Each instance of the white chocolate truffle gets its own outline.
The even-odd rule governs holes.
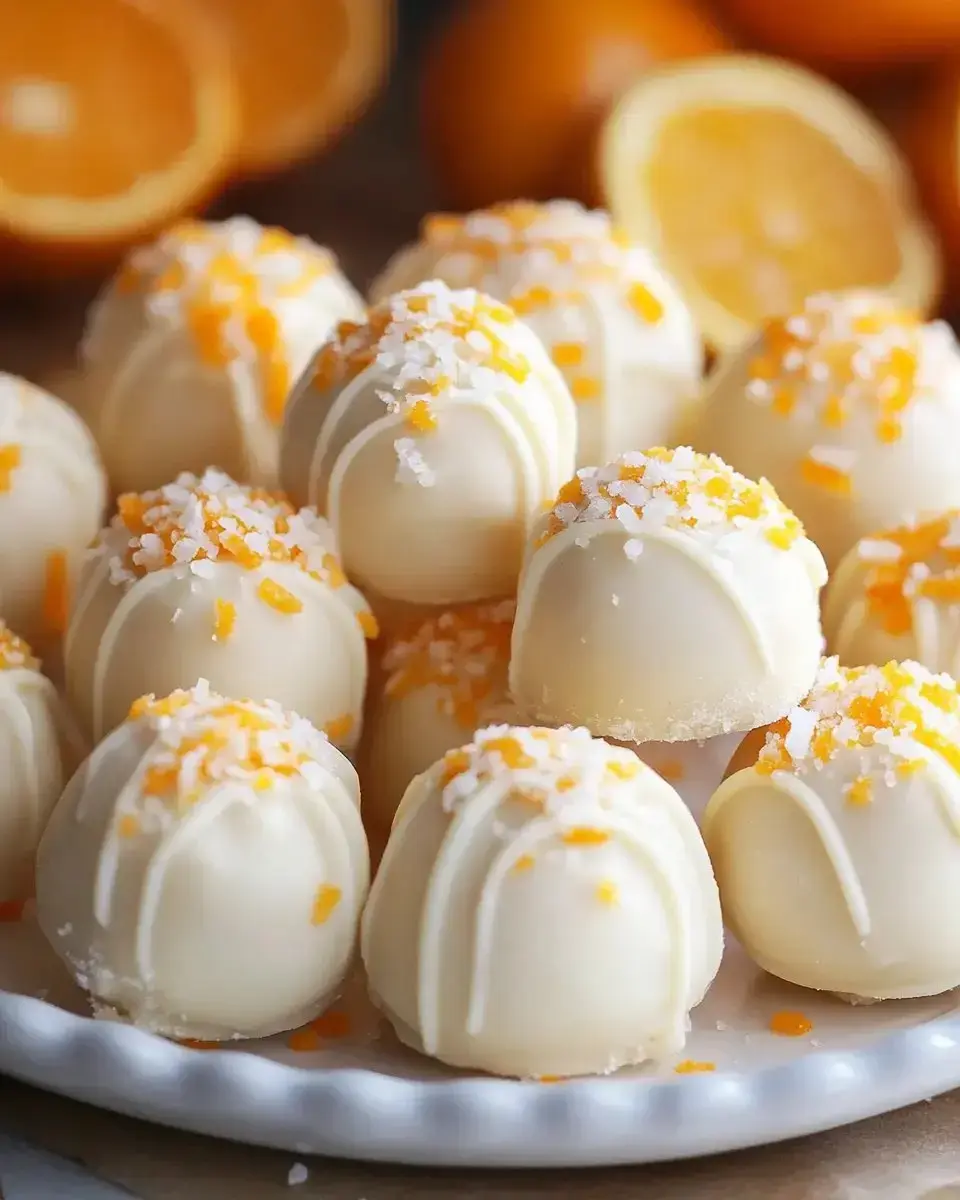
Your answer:
[[[684,1044],[689,1012],[702,998],[719,968],[723,938],[716,883],[695,822],[674,789],[628,750],[591,738],[585,729],[548,730],[493,725],[413,781],[403,800],[362,921],[361,947],[372,996],[405,1043],[451,1065],[519,1077],[600,1073],[677,1052]]]
[[[455,288],[472,287],[508,304],[534,330],[564,374],[578,408],[578,466],[605,462],[625,450],[676,442],[687,424],[700,389],[704,351],[691,315],[680,294],[645,250],[626,241],[603,211],[589,211],[569,200],[544,203],[510,202],[461,217],[437,214],[423,220],[420,241],[396,254],[372,289],[374,301],[427,279],[440,279]]]
[[[810,688],[821,656],[818,592],[827,579],[822,556],[767,482],[753,483],[730,469],[722,460],[684,448],[627,453],[605,468],[582,469],[562,490],[531,541],[520,584],[510,666],[510,691],[521,710],[547,723],[585,725],[595,734],[631,742],[692,740],[755,727],[784,715]]]
[[[43,675],[29,645],[10,631],[4,622],[0,620],[0,759],[4,766],[0,781],[0,904],[14,904],[32,897],[34,890],[34,864],[37,847],[48,818],[70,774],[82,756],[78,736],[52,682]]]
[[[296,511],[279,495],[239,486],[219,471],[208,470],[200,480],[186,474],[158,491],[120,497],[119,510],[86,559],[79,581],[65,645],[66,691],[83,726],[96,742],[124,719],[132,701],[147,692],[163,695],[206,677],[223,694],[273,700],[304,715],[342,747],[351,748],[359,737],[367,667],[365,636],[376,636],[376,623],[360,593],[345,581],[328,525],[310,509]]]
[[[364,818],[369,828],[385,834],[409,782],[452,749],[462,746],[480,726],[513,718],[507,692],[507,670],[515,603],[512,599],[446,611],[424,622],[408,635],[398,637],[387,649],[382,661],[384,681],[380,694],[373,702],[365,733],[361,774],[364,793]]]
[[[440,283],[428,283],[377,305],[364,325],[342,324],[295,389],[285,419],[281,455],[281,483],[295,503],[315,505],[331,522],[348,574],[363,588],[388,600],[444,607],[514,594],[526,535],[538,511],[574,467],[576,412],[563,378],[534,334],[503,305],[471,290],[452,291]]]
[[[199,473],[212,463],[241,481],[275,487],[283,410],[293,383],[339,319],[361,318],[364,305],[327,250],[278,228],[264,228],[244,216],[218,223],[187,222],[174,227],[153,244],[136,249],[92,309],[83,346],[83,411],[95,431],[115,493],[157,488],[184,470]]]
[[[106,482],[93,439],[79,417],[61,401],[21,379],[0,372],[0,563],[0,616],[32,643],[47,650],[65,631],[69,591],[83,554],[101,526],[106,498]]]
[[[42,932],[96,1005],[137,1025],[170,1036],[220,1040],[267,1036],[314,1019],[337,993],[352,962],[359,917],[369,883],[369,856],[360,817],[358,780],[348,761],[309,722],[275,705],[224,700],[202,682],[189,691],[136,704],[127,721],[102,742],[68,785],[43,837],[37,860],[37,913]]]
[[[895,308],[889,299],[859,293],[811,297],[799,313],[770,323],[748,346],[734,353],[707,383],[705,401],[692,436],[695,448],[718,454],[747,476],[768,478],[820,547],[831,570],[859,539],[911,517],[960,505],[960,478],[954,449],[960,442],[960,349],[945,323],[922,324],[916,315]]]
[[[825,662],[810,696],[763,740],[755,735],[747,740],[706,810],[703,829],[719,883],[726,923],[762,969],[793,983],[867,1000],[933,995],[960,986],[960,925],[952,919],[955,901],[960,902],[960,696],[950,676],[933,674],[914,662],[844,670],[832,659]]]
[[[823,612],[824,630],[829,651],[846,667],[909,659],[918,661],[929,670],[960,676],[960,510],[952,510],[926,520],[914,521],[860,540],[843,559],[827,589]]]

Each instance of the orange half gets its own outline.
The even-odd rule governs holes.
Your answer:
[[[741,342],[764,318],[798,310],[808,294],[865,287],[891,294],[907,307],[928,311],[935,303],[939,282],[939,256],[934,237],[919,213],[909,175],[895,146],[879,124],[848,95],[816,75],[774,59],[734,55],[665,67],[638,82],[609,116],[602,139],[600,169],[609,205],[616,219],[637,240],[648,245],[680,284],[708,342],[719,349]]]
[[[393,0],[192,0],[219,22],[232,52],[240,90],[241,117],[240,168],[254,175],[279,168],[316,151],[357,117],[377,91],[387,72],[392,47]]]
[[[234,154],[236,123],[234,78],[217,32],[178,0],[34,0],[8,7],[0,40],[0,233],[7,251],[22,264],[47,259],[65,268],[70,261],[112,255],[205,201],[223,180]]]

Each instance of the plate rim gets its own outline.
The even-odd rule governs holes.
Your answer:
[[[134,1027],[73,1013],[40,999],[0,990],[0,1070],[23,1081],[109,1110],[183,1130],[305,1154],[312,1153],[405,1165],[482,1168],[523,1167],[560,1168],[648,1163],[685,1159],[805,1136],[872,1117],[960,1087],[960,1011],[885,1033],[852,1050],[817,1048],[790,1062],[666,1078],[577,1078],[554,1085],[479,1076],[419,1080],[383,1074],[366,1067],[309,1067],[270,1060],[242,1050],[198,1052]]]

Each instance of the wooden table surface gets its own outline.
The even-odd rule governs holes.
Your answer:
[[[960,1093],[812,1139],[687,1164],[563,1173],[436,1172],[310,1160],[308,1181],[295,1189],[287,1185],[294,1155],[228,1144],[157,1128],[94,1110],[0,1079],[0,1128],[88,1165],[96,1174],[127,1187],[144,1200],[264,1200],[279,1196],[335,1200],[397,1200],[402,1197],[496,1197],[500,1200],[548,1195],[599,1200],[761,1197],[765,1200],[926,1200],[960,1198]],[[221,202],[221,211],[246,211],[333,245],[349,275],[363,287],[391,250],[411,235],[430,198],[417,167],[415,150],[404,137],[406,99],[401,88],[327,159],[279,181],[239,190]],[[71,363],[89,289],[73,286],[41,298],[13,297],[0,306],[0,368],[48,380]],[[37,1200],[62,1200],[50,1194]]]

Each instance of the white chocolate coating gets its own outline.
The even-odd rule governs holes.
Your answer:
[[[446,611],[425,621],[411,633],[397,638],[382,657],[384,684],[373,703],[365,731],[360,771],[364,797],[364,819],[368,828],[382,834],[389,830],[401,798],[412,779],[470,738],[479,726],[517,719],[507,694],[507,668],[515,602],[508,600]]]
[[[68,777],[82,756],[79,738],[52,682],[44,676],[28,645],[15,635],[0,620],[0,759],[4,766],[0,781],[0,902],[18,902],[33,896],[35,855],[43,829]]]
[[[696,449],[718,454],[751,478],[768,478],[820,547],[831,571],[858,540],[912,517],[960,505],[960,478],[953,449],[960,441],[960,350],[949,328],[941,321],[926,325],[875,295],[813,296],[800,314],[772,323],[743,349],[733,352],[708,381],[704,402],[691,437]]]
[[[373,302],[427,279],[439,279],[454,288],[472,287],[510,305],[540,338],[564,374],[578,407],[578,465],[595,465],[628,450],[676,443],[683,434],[699,393],[703,359],[702,345],[692,317],[677,289],[644,249],[624,241],[604,211],[588,211],[570,200],[545,203],[511,202],[462,217],[435,215],[422,222],[420,241],[398,252],[372,287]]]
[[[120,511],[88,556],[79,581],[65,646],[66,691],[82,725],[96,742],[122,721],[134,699],[149,692],[162,695],[206,677],[223,694],[274,700],[302,714],[347,749],[359,738],[367,667],[365,635],[374,636],[377,628],[362,596],[345,581],[328,526],[309,509],[296,512],[279,497],[241,487],[218,472],[208,471],[200,481],[187,474],[158,492],[120,498]]]
[[[960,511],[952,510],[934,517],[879,532],[858,542],[843,559],[827,589],[823,613],[828,649],[847,667],[907,659],[916,660],[931,671],[960,676]]]
[[[722,951],[722,929],[715,881],[696,824],[676,792],[631,752],[594,739],[584,729],[551,731],[494,725],[413,781],[403,799],[362,923],[361,948],[372,995],[403,1041],[451,1065],[519,1077],[601,1073],[675,1052],[683,1047],[690,1009],[698,1004],[717,972]]]
[[[97,748],[69,784],[42,839],[37,862],[37,913],[44,934],[93,1001],[139,1026],[170,1036],[221,1040],[264,1036],[297,1026],[319,1015],[340,988],[353,957],[359,916],[369,884],[369,857],[360,818],[358,781],[348,761],[308,722],[275,706],[222,700],[201,683],[190,692],[143,704]]]
[[[0,373],[0,562],[0,617],[36,646],[47,649],[57,641],[65,629],[68,593],[84,552],[101,525],[106,498],[106,482],[93,439],[77,415],[57,399],[19,378]]]
[[[281,485],[295,503],[314,505],[328,517],[342,552],[345,569],[358,585],[388,600],[445,607],[514,593],[526,536],[537,512],[573,468],[577,415],[563,379],[534,334],[504,306],[472,291],[451,292],[444,284],[431,283],[393,297],[371,311],[365,326],[342,325],[301,379],[288,404],[281,447]]]
[[[954,681],[911,662],[845,671],[827,659],[810,696],[758,750],[743,748],[744,765],[723,782],[707,806],[702,829],[718,878],[726,923],[760,967],[795,984],[868,1000],[934,995],[960,985],[960,929],[951,914],[960,898],[960,701]]]
[[[785,714],[807,691],[815,675],[821,651],[818,593],[827,578],[822,556],[769,486],[743,479],[718,459],[681,448],[628,454],[603,469],[582,469],[563,490],[531,540],[520,584],[510,666],[510,692],[522,711],[551,724],[582,724],[596,734],[630,742],[693,740],[755,727]]]
[[[174,227],[153,244],[136,249],[91,310],[83,346],[83,410],[97,437],[114,492],[143,491],[159,487],[184,470],[199,474],[212,464],[241,481],[271,487],[276,485],[279,431],[289,389],[339,319],[362,317],[363,302],[340,271],[329,251],[279,229],[264,228],[244,216],[216,224],[188,222]]]

